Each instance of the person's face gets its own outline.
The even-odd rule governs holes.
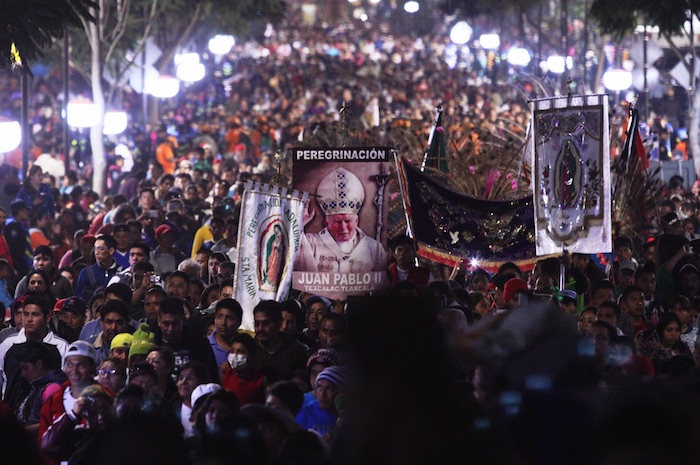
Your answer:
[[[598,305],[605,301],[615,301],[614,295],[614,291],[611,289],[598,289],[593,296],[591,304],[594,305]]]
[[[22,323],[27,335],[33,335],[42,333],[46,328],[48,320],[48,316],[45,316],[38,305],[32,304],[27,304],[22,310]]]
[[[682,324],[687,324],[690,320],[690,308],[684,305],[677,303],[672,310],[680,319]]]
[[[148,260],[148,256],[143,249],[134,247],[129,250],[129,264],[133,267],[137,263],[142,262]]]
[[[635,285],[634,273],[629,270],[623,270],[618,273],[617,281],[620,287],[623,291],[627,286]]]
[[[210,280],[215,277],[218,276],[219,272],[219,268],[220,262],[218,258],[214,257],[210,257],[208,261],[208,274],[210,278]]]
[[[93,316],[96,318],[98,317],[101,309],[106,299],[102,298],[97,298],[92,302],[91,309],[90,309]]]
[[[221,288],[220,293],[220,297],[221,299],[228,298],[233,298],[233,287],[231,286],[225,286]]]
[[[282,311],[282,322],[281,331],[289,335],[297,334],[299,328],[297,328],[297,323],[294,314],[286,311]]]
[[[218,399],[214,399],[210,404],[205,414],[205,423],[207,428],[211,429],[215,429],[228,422],[228,420],[232,417],[234,413],[228,405]]]
[[[105,262],[110,260],[115,250],[108,247],[104,240],[99,239],[95,241],[93,249],[95,258],[97,262]]]
[[[200,265],[201,269],[201,276],[203,276],[207,275],[208,267],[208,258],[207,254],[199,253],[195,255],[195,259],[194,260]]]
[[[328,308],[321,302],[314,302],[308,309],[306,313],[306,324],[309,330],[313,332],[319,331],[320,327],[320,323],[323,317],[324,316],[329,313]]]
[[[162,249],[169,249],[173,244],[175,240],[175,235],[173,231],[169,231],[159,235],[158,234],[156,239],[159,245]]]
[[[397,264],[400,268],[405,270],[411,268],[415,265],[415,252],[412,245],[406,244],[400,244],[394,248],[394,255],[396,259]]]
[[[178,315],[164,314],[160,314],[158,320],[158,324],[165,340],[170,343],[177,342],[181,339],[184,323],[184,319]]]
[[[62,311],[61,314],[61,320],[65,322],[70,328],[78,330],[82,328],[85,322],[86,317],[85,313],[81,315],[71,311]]]
[[[114,233],[114,237],[117,242],[117,250],[123,251],[127,249],[130,242],[129,231],[120,231]]]
[[[228,239],[231,240],[235,241],[237,238],[237,226],[233,223],[229,223],[228,225],[227,223],[225,234]]]
[[[21,364],[21,370],[20,374],[23,379],[29,383],[37,379],[43,375],[45,371],[43,368],[43,361],[38,359],[35,363],[29,362],[25,362]]]
[[[478,274],[473,277],[471,284],[471,290],[475,292],[479,292],[485,294],[489,284],[487,277],[481,274]]]
[[[325,379],[322,379],[317,381],[315,392],[318,403],[321,408],[327,410],[335,410],[335,399],[339,393],[339,390],[336,385]]]
[[[33,258],[33,268],[37,270],[41,270],[48,271],[52,268],[52,257],[45,255],[38,255]]]
[[[97,370],[97,379],[100,384],[109,388],[116,392],[123,387],[125,381],[125,377],[123,373],[117,370],[115,365],[110,361],[104,361]]]
[[[596,316],[596,320],[600,320],[605,322],[616,328],[617,328],[618,324],[617,317],[616,313],[614,309],[609,307],[599,307]]]
[[[218,222],[213,222],[215,223],[210,224],[210,228],[213,238],[214,241],[217,241],[223,238],[225,229],[223,224],[222,224]]]
[[[619,261],[630,260],[632,256],[632,250],[627,246],[620,246],[615,249],[615,252],[617,256]]]
[[[102,316],[101,321],[103,332],[103,341],[108,345],[117,334],[125,332],[126,324],[127,323],[123,317],[118,313],[114,312],[110,312]]]
[[[276,339],[281,328],[281,321],[277,322],[273,320],[264,312],[254,312],[254,322],[255,338],[260,344],[264,345],[273,341]]]
[[[700,277],[697,273],[693,272],[686,272],[681,275],[681,293],[687,296],[691,297],[697,294],[700,289]]]
[[[139,197],[139,206],[140,206],[142,210],[151,210],[153,207],[155,200],[154,195],[150,192],[143,192]]]
[[[214,320],[217,333],[226,338],[234,336],[240,324],[240,322],[233,311],[225,308],[221,308],[216,311],[215,320]]]
[[[42,291],[42,292],[47,290],[48,286],[46,282],[42,276],[38,274],[30,274],[28,280],[28,289],[31,291]]]
[[[28,209],[24,208],[20,208],[20,209],[15,217],[15,219],[21,222],[25,222],[29,220],[29,216],[30,212]]]
[[[146,394],[156,395],[157,381],[154,377],[149,374],[140,374],[134,377],[133,374],[129,380],[129,384],[138,386],[142,388]]]
[[[179,276],[172,276],[168,279],[166,291],[170,297],[176,297],[182,299],[188,298],[188,287],[187,283],[183,277]]]
[[[577,324],[577,327],[579,334],[587,334],[591,327],[591,325],[596,321],[596,316],[594,312],[590,311],[583,311],[579,316]]]
[[[94,374],[94,365],[89,358],[81,355],[72,355],[66,357],[63,367],[63,369],[72,385],[82,386],[83,385],[89,384]]]
[[[197,189],[193,187],[194,188],[188,188],[185,192],[185,199],[188,201],[193,201],[197,200],[198,196]]]
[[[282,400],[273,394],[268,394],[265,401],[265,406],[279,411],[285,412],[293,416],[295,416],[292,413]]]
[[[630,293],[627,298],[625,302],[626,310],[629,315],[633,317],[641,317],[644,313],[645,305],[645,301],[643,293],[638,291]]]
[[[191,397],[192,392],[201,382],[197,377],[193,369],[191,368],[186,368],[180,372],[176,383],[178,394],[183,401],[187,400],[188,405]]]
[[[147,355],[146,360],[154,369],[159,378],[162,378],[169,374],[170,368],[167,364],[161,353],[157,351],[152,351]]]
[[[154,320],[158,318],[158,313],[160,309],[160,303],[163,298],[162,294],[156,293],[150,293],[145,297],[144,302],[144,308],[147,320]]]
[[[322,348],[327,348],[334,338],[340,336],[342,331],[341,326],[342,324],[336,320],[326,320],[321,323],[319,331],[319,338],[320,344]]]
[[[125,362],[127,362],[128,361],[129,349],[128,347],[114,347],[116,348],[110,350],[110,357],[113,357],[118,358]]]
[[[76,284],[73,276],[70,272],[64,271],[63,271],[59,274],[68,280],[73,288],[75,288],[75,284]]]
[[[135,242],[140,240],[141,238],[141,229],[137,226],[129,226],[129,231],[128,233],[130,242]]]
[[[680,327],[676,321],[672,321],[664,328],[661,337],[662,342],[665,346],[669,347],[675,344],[680,338]]]
[[[656,288],[656,278],[655,274],[651,273],[643,273],[639,275],[637,280],[637,284],[642,290],[646,298],[651,298]]]
[[[354,214],[336,214],[332,215],[327,215],[326,220],[327,228],[336,242],[344,242],[350,240],[354,237],[356,229],[358,225],[358,215]]]
[[[572,261],[574,268],[582,272],[584,272],[591,258],[587,255],[580,255],[576,254],[578,255],[574,255]]]

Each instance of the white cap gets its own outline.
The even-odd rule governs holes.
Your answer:
[[[318,201],[324,215],[343,214],[358,214],[363,203],[365,195],[363,186],[360,180],[352,173],[342,168],[338,168],[324,177],[319,184],[317,189]]]
[[[98,358],[96,349],[92,345],[85,341],[81,340],[77,340],[69,345],[66,351],[63,359],[64,363],[68,356],[82,356],[86,357],[90,359],[96,364]]]
[[[215,383],[208,383],[206,384],[201,384],[195,387],[191,395],[191,405],[194,406],[197,400],[202,397],[206,395],[217,391],[222,389],[220,385]]]

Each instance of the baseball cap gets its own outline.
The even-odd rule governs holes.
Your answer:
[[[521,292],[530,292],[526,282],[519,278],[513,278],[506,282],[504,287],[504,291],[503,296],[504,302],[508,302],[516,293]]]
[[[63,360],[65,365],[65,361],[68,356],[82,356],[86,357],[90,359],[95,363],[97,363],[97,354],[96,350],[92,345],[85,341],[79,340],[70,344],[67,349],[64,356]]]
[[[70,297],[63,300],[61,311],[65,312],[69,312],[73,313],[77,315],[85,315],[86,311],[86,303],[81,299],[77,297]]]
[[[110,350],[121,347],[124,348],[130,348],[132,344],[133,336],[129,333],[118,333],[112,340],[110,346]]]
[[[213,383],[204,383],[206,384],[201,384],[195,387],[191,394],[191,405],[194,407],[198,399],[199,399],[208,394],[221,390],[223,388],[219,384]]]
[[[168,233],[174,231],[171,227],[166,224],[162,224],[156,228],[155,233],[157,237]]]

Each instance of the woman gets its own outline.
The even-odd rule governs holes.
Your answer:
[[[180,368],[178,378],[176,383],[178,398],[174,403],[177,413],[184,429],[185,437],[189,437],[193,436],[193,424],[191,420],[192,411],[191,394],[197,386],[211,382],[209,371],[205,365],[199,362],[191,362],[183,364]]]
[[[68,266],[69,267],[63,267],[58,270],[58,274],[64,277],[68,280],[74,290],[77,280],[78,276],[76,272],[72,267]]]
[[[51,190],[49,185],[42,182],[43,178],[43,172],[41,167],[37,165],[33,165],[28,172],[27,177],[24,181],[23,185],[17,193],[17,199],[23,200],[32,210],[48,214],[52,220],[55,216],[55,202],[52,195]]]
[[[115,393],[119,392],[126,384],[126,368],[123,361],[120,359],[113,356],[102,361],[97,371],[97,380],[99,384],[109,389]]]
[[[166,401],[170,401],[176,399],[178,389],[173,380],[172,375],[175,365],[175,358],[172,350],[163,346],[156,346],[146,355],[146,360],[153,368],[157,376],[157,383],[156,390],[160,397]]]
[[[692,358],[692,353],[688,347],[681,339],[681,333],[682,323],[677,314],[672,312],[668,312],[660,316],[659,320],[655,329],[643,331],[635,337],[639,354],[649,357],[657,367],[674,356],[687,356]]]
[[[208,286],[203,290],[199,303],[198,310],[199,308],[200,312],[205,310],[209,308],[211,304],[219,300],[220,296],[220,285],[215,283]]]
[[[234,392],[240,401],[240,405],[245,405],[249,403],[264,403],[265,397],[265,389],[266,383],[264,377],[248,363],[248,360],[255,355],[257,348],[256,344],[253,338],[247,334],[239,333],[232,338],[231,347],[228,356],[228,364],[224,363],[224,372],[221,385],[223,389]]]
[[[56,301],[51,291],[50,286],[50,280],[47,274],[44,270],[33,270],[28,273],[27,278],[27,291],[36,291],[44,293],[49,299],[52,305],[54,305]]]
[[[577,329],[579,334],[583,336],[587,335],[592,325],[596,320],[597,314],[595,306],[589,306],[584,309],[579,315],[577,323]]]
[[[225,434],[233,432],[241,423],[240,404],[237,397],[234,393],[224,390],[218,390],[203,397],[198,403],[196,412],[193,412],[194,419],[193,424],[193,428],[196,434],[202,437],[215,433],[220,434]]]

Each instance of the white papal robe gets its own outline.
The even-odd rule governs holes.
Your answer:
[[[354,245],[349,253],[344,253],[326,227],[319,234],[309,233],[302,234],[299,252],[294,267],[294,271],[351,273],[386,270],[386,253],[381,243],[368,236],[358,228],[353,243]]]

